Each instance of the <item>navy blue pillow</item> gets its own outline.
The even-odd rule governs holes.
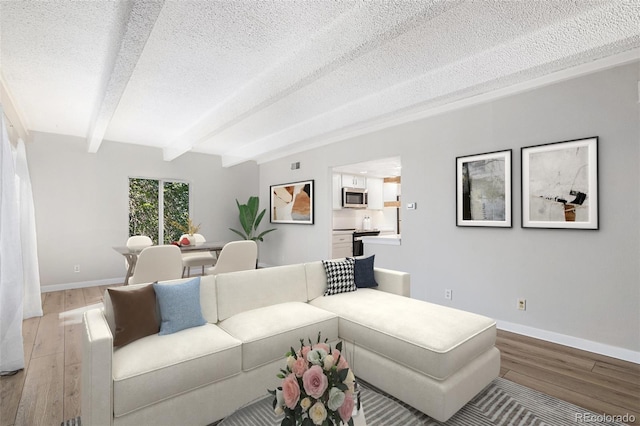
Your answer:
[[[160,310],[161,322],[159,335],[165,335],[174,333],[181,330],[204,325],[206,321],[202,315],[200,303],[200,277],[197,277],[192,280],[176,284],[171,284],[153,283]]]
[[[366,288],[377,287],[378,283],[375,281],[374,274],[374,261],[375,255],[365,258],[356,258],[354,268],[354,277],[355,283],[357,288]]]

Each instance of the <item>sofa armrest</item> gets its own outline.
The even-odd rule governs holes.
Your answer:
[[[407,297],[410,297],[410,275],[409,273],[386,269],[380,268],[374,268],[374,276],[378,285],[377,289],[383,291]]]
[[[82,425],[87,426],[112,425],[113,401],[112,361],[113,347],[113,337],[101,307],[86,311],[83,316],[83,342],[81,411],[82,415]]]

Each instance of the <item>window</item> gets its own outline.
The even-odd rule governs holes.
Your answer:
[[[129,178],[129,236],[138,235],[148,235],[156,245],[160,241],[164,244],[168,244],[179,239],[182,233],[178,226],[185,226],[189,216],[189,184],[184,182],[137,178]]]

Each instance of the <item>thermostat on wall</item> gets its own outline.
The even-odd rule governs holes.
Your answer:
[[[415,210],[417,207],[417,203],[413,202],[411,203],[407,203],[406,205],[406,209],[409,210]]]

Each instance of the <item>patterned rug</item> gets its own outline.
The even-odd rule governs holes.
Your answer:
[[[368,426],[476,426],[540,426],[544,425],[555,426],[574,426],[587,416],[592,416],[588,422],[592,426],[606,426],[622,425],[622,423],[596,421],[598,416],[589,411],[569,403],[501,378],[497,378],[471,401],[445,423],[437,421],[366,383],[362,383],[361,395]],[[282,418],[274,416],[272,408],[272,397],[269,396],[258,400],[220,422],[217,426],[279,426]]]
[[[497,378],[488,386],[445,423],[437,421],[366,383],[361,383],[361,396],[368,426],[544,426],[574,426],[579,423],[587,423],[591,426],[619,426],[623,423],[603,421],[601,416],[569,403],[501,378]],[[274,416],[272,406],[272,396],[267,396],[253,402],[225,419],[209,426],[279,426],[283,416]],[[81,426],[80,417],[63,422],[61,426]]]

